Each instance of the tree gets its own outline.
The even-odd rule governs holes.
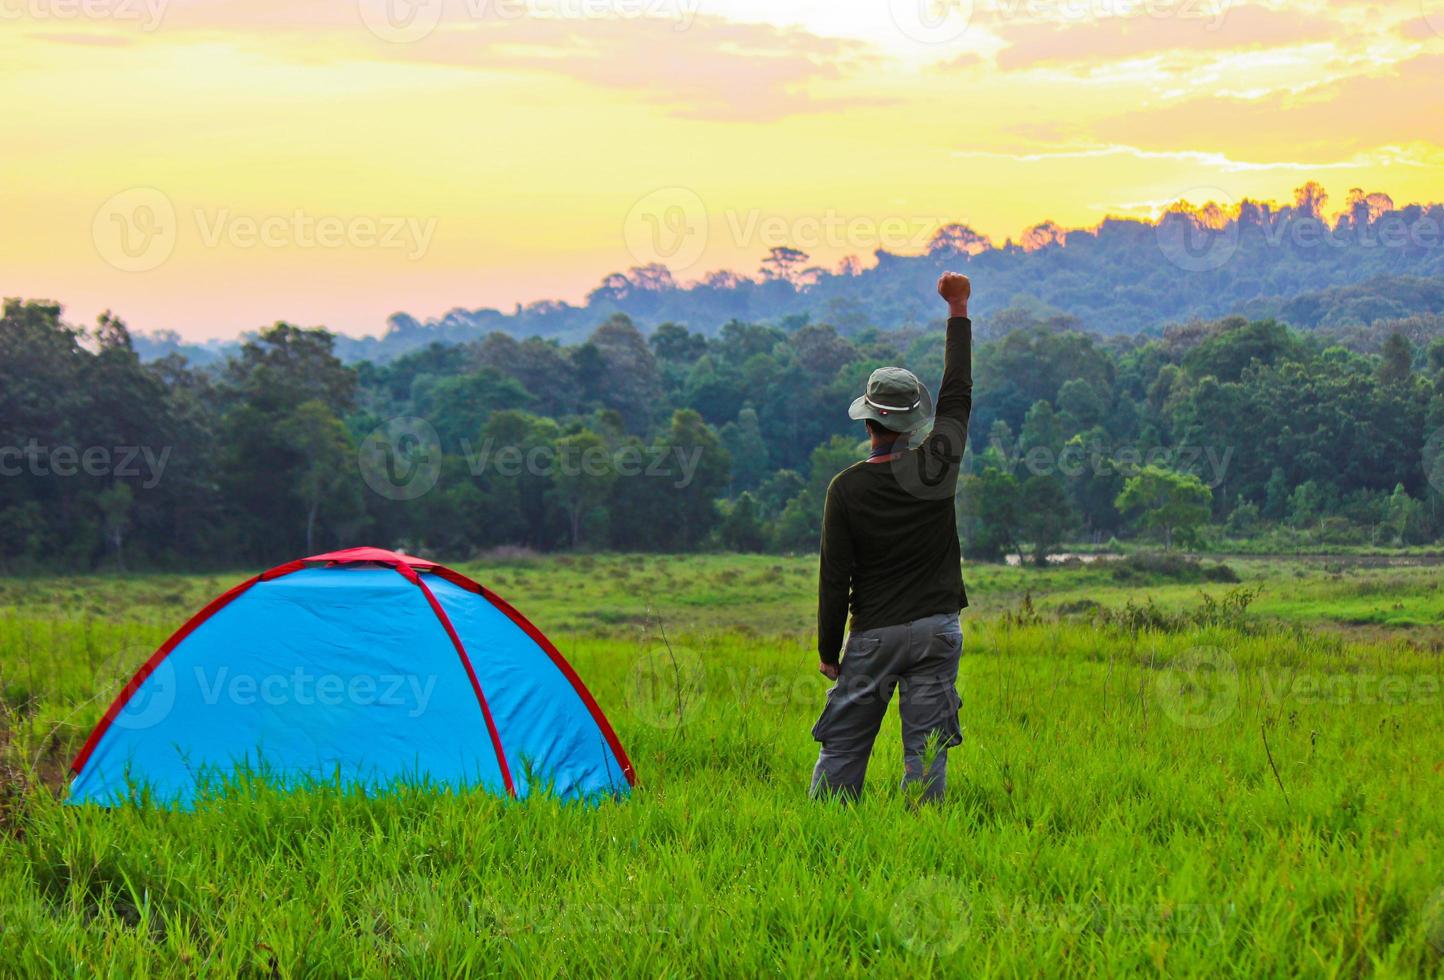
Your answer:
[[[734,486],[744,491],[758,488],[771,472],[768,457],[768,446],[761,432],[758,414],[750,405],[739,411],[736,421],[727,423],[720,432],[721,438],[731,457],[733,482]]]
[[[766,529],[760,520],[760,507],[751,493],[744,491],[731,506],[721,526],[721,534],[724,545],[731,551],[742,552],[759,552],[765,550],[767,539]]]
[[[1290,489],[1286,474],[1281,467],[1275,466],[1272,470],[1266,487],[1265,502],[1263,509],[1264,516],[1274,520],[1281,520],[1287,517]]]
[[[578,433],[563,437],[556,442],[556,474],[553,480],[553,491],[569,519],[571,544],[574,549],[582,547],[583,523],[587,515],[606,501],[618,476],[605,441],[596,432],[584,430]]]
[[[658,361],[691,364],[705,353],[707,346],[706,335],[692,333],[684,326],[670,322],[659,325],[649,338],[649,343]]]
[[[334,336],[321,328],[307,329],[280,322],[243,345],[239,357],[228,362],[225,374],[232,398],[268,413],[292,411],[304,402],[318,400],[334,413],[342,414],[353,406],[356,374],[334,355]]]
[[[311,400],[300,405],[293,415],[281,424],[278,431],[281,442],[297,454],[302,461],[295,477],[295,491],[306,509],[305,543],[308,554],[315,553],[315,534],[317,518],[323,503],[348,489],[356,490],[354,462],[356,451],[343,424],[321,400]]]
[[[1053,221],[1049,220],[1031,227],[1024,232],[1019,244],[1025,251],[1030,252],[1038,251],[1053,245],[1066,245],[1067,231]]]
[[[811,258],[806,252],[786,246],[778,246],[771,249],[768,257],[763,260],[760,272],[766,279],[791,283],[795,283],[798,272]]]
[[[661,388],[655,358],[645,338],[628,317],[618,314],[599,327],[590,337],[588,346],[594,348],[599,360],[595,374],[589,370],[587,379],[601,404],[620,412],[630,432],[642,432],[651,424]]]
[[[469,441],[475,438],[480,426],[493,412],[506,409],[527,409],[534,403],[531,395],[514,379],[488,366],[476,372],[445,377],[419,376],[412,389],[411,400],[416,414],[428,420],[436,430],[441,446],[450,452],[457,452]]]
[[[1444,336],[1433,341],[1428,348],[1427,362],[1430,373],[1437,387],[1444,384]]]
[[[1123,486],[1123,479],[1110,454],[1109,433],[1099,425],[1070,439],[1064,448],[1060,468],[1066,477],[1066,486],[1073,508],[1087,530],[1098,540],[1103,535],[1115,531],[1120,520],[1114,503]]]
[[[1127,480],[1115,506],[1123,513],[1133,515],[1142,527],[1163,532],[1165,550],[1171,550],[1175,535],[1194,531],[1208,520],[1211,512],[1212,491],[1195,476],[1179,473],[1156,466],[1145,466],[1138,473]]]
[[[982,561],[999,561],[1007,554],[1023,555],[1019,543],[1022,525],[1019,482],[1012,474],[994,467],[987,467],[980,475],[964,477],[960,482],[959,506],[963,534],[969,555]]]
[[[1398,332],[1393,332],[1386,340],[1382,351],[1378,374],[1379,383],[1386,385],[1402,385],[1409,380],[1412,374],[1413,352],[1406,338]]]
[[[1401,485],[1396,487],[1388,503],[1388,524],[1397,536],[1399,543],[1403,545],[1423,543],[1427,538],[1425,527],[1425,511],[1422,503],[1410,497]]]
[[[554,468],[545,464],[555,457],[555,445],[561,437],[560,427],[554,420],[519,411],[506,410],[494,413],[482,428],[483,442],[490,454],[481,472],[483,487],[494,503],[493,520],[516,527],[519,538],[513,542],[545,551],[567,535],[566,515],[558,510],[553,489]]]
[[[694,411],[682,409],[675,412],[667,429],[660,433],[651,448],[650,454],[656,465],[629,481],[627,496],[634,523],[648,526],[632,539],[669,550],[692,550],[706,538],[717,524],[719,515],[717,503],[730,478],[731,457],[713,429]]]
[[[1108,414],[1108,398],[1089,382],[1081,379],[1071,379],[1063,384],[1058,393],[1058,407],[1067,421],[1070,435],[1105,422]]]
[[[1063,434],[1052,404],[1047,401],[1038,401],[1030,408],[1025,418],[1020,437],[1020,447],[1024,463],[1036,472],[1048,472],[1056,464],[1063,445]]]
[[[992,247],[990,240],[967,225],[956,223],[950,223],[942,226],[935,232],[928,246],[928,255],[934,258],[945,258],[962,255],[975,255],[986,251]]]
[[[128,484],[117,481],[98,495],[96,503],[102,515],[104,535],[111,547],[117,570],[125,571],[123,551],[124,535],[129,526],[131,511],[134,501],[134,492]]]
[[[1022,537],[1032,544],[1034,563],[1039,567],[1046,566],[1048,554],[1055,550],[1075,521],[1062,484],[1055,476],[1039,475],[1030,478],[1022,484],[1019,499],[1020,530]]]

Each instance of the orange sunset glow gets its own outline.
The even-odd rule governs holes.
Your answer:
[[[0,0],[0,84],[8,122],[0,182],[0,293],[62,302],[77,323],[109,307],[138,331],[172,329],[191,339],[228,337],[280,319],[356,334],[378,333],[398,309],[425,319],[452,309],[581,298],[608,273],[660,259],[684,282],[724,267],[751,274],[772,245],[796,245],[825,266],[878,249],[917,254],[939,224],[960,220],[1001,242],[1046,219],[1067,227],[1092,227],[1107,215],[1155,217],[1175,201],[1291,200],[1293,189],[1314,179],[1340,203],[1353,187],[1389,193],[1396,202],[1439,200],[1444,167],[1444,0],[1233,2],[1226,0],[866,0],[163,0]],[[694,232],[682,247],[649,252],[676,221]]]

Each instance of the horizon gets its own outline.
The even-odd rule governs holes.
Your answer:
[[[1256,205],[1274,216],[1289,212],[1308,214],[1310,210],[1325,227],[1335,228],[1350,215],[1355,199],[1362,197],[1375,218],[1386,209],[1395,213],[1411,208],[1436,209],[1441,201],[1396,201],[1386,192],[1351,188],[1349,195],[1336,198],[1321,182],[1311,181],[1295,190],[1292,200],[1282,201],[1250,197],[1221,205],[1213,200],[1165,202],[1152,217],[1110,213],[1089,227],[1064,227],[1050,221],[1035,222],[1017,236],[1008,236],[1001,241],[979,231],[982,238],[970,251],[972,255],[1014,247],[1031,254],[1043,247],[1025,240],[1029,231],[1052,230],[1045,243],[1066,248],[1066,239],[1076,234],[1095,234],[1108,222],[1140,221],[1159,228],[1165,214],[1185,214],[1200,228],[1210,228],[1220,221],[1237,222],[1243,205]],[[173,333],[182,344],[218,348],[239,343],[278,323],[325,329],[337,336],[355,340],[383,340],[393,330],[392,319],[407,315],[423,326],[435,325],[456,311],[472,314],[492,311],[509,317],[534,302],[557,302],[585,311],[594,285],[585,289],[579,299],[551,297],[486,306],[455,306],[437,313],[396,310],[386,314],[380,327],[369,332],[347,332],[323,323],[300,323],[283,315],[224,336],[194,337],[169,327],[151,328],[130,322],[121,311],[106,307],[95,315],[109,312],[125,323],[133,336],[165,342]],[[1444,244],[1444,227],[1434,227],[1434,218],[1424,218],[1428,228],[1409,228],[1409,235],[1427,235],[1434,245]],[[765,271],[715,270],[737,276],[740,282],[765,282]],[[87,327],[96,317],[77,322],[68,304],[52,297],[18,297],[60,303],[69,322]],[[1172,262],[1183,257],[1169,254],[1170,250],[1183,247],[1183,243],[1159,239],[1160,256]],[[682,292],[704,285],[704,276],[676,280],[671,285]],[[876,270],[875,254],[857,264],[855,273]],[[889,254],[907,258],[928,255],[927,248],[916,251],[900,250]],[[1208,268],[1226,268],[1236,260],[1230,245],[1227,261]],[[808,291],[807,283],[793,283],[799,295]],[[841,275],[843,270],[814,267],[826,273]],[[1205,246],[1210,250],[1227,243],[1219,240]],[[636,266],[616,272],[643,272]],[[927,234],[927,239],[946,226],[939,226]],[[1200,271],[1184,264],[1182,271]]]
[[[752,275],[771,244],[799,247],[827,269],[849,255],[918,254],[938,225],[960,221],[998,243],[1048,219],[1070,229],[1094,227],[1107,217],[1152,219],[1172,201],[1290,201],[1293,189],[1313,179],[1328,189],[1334,213],[1351,188],[1391,193],[1397,202],[1438,200],[1444,168],[1444,3],[1230,2],[1226,0],[946,3],[935,10],[904,0],[844,12],[818,2],[646,0],[419,0],[361,0],[356,4],[149,0],[25,0],[5,7],[0,89],[17,111],[0,203],[7,220],[0,293],[62,302],[72,322],[88,323],[108,308],[141,334],[175,330],[188,342],[225,341],[280,319],[355,337],[380,336],[396,311],[427,321],[454,309],[508,309],[545,299],[579,303],[606,275],[659,260],[682,283],[722,268]]]

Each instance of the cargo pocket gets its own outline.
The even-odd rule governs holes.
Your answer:
[[[963,744],[963,739],[960,715],[962,703],[960,694],[955,684],[947,689],[949,701],[949,707],[942,731],[945,748],[955,748]]]
[[[951,748],[961,745],[963,741],[960,714],[962,703],[956,680],[958,663],[961,656],[963,640],[961,628],[952,628],[934,635],[934,648],[945,673],[951,680],[946,684],[945,693],[946,702],[941,727],[946,747]]]
[[[833,705],[838,689],[835,683],[826,693],[826,702],[821,714],[812,729],[812,736],[816,742],[824,742],[826,738],[833,712]]]

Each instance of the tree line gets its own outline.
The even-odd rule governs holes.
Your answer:
[[[716,270],[685,283],[660,264],[643,265],[610,274],[578,305],[545,299],[513,310],[457,309],[425,323],[403,312],[392,316],[384,337],[338,338],[336,350],[343,360],[383,362],[434,343],[471,343],[493,331],[582,343],[599,323],[620,312],[648,332],[666,322],[684,323],[710,337],[729,321],[786,323],[825,322],[850,338],[869,329],[923,328],[935,314],[930,288],[940,273],[951,268],[991,287],[976,299],[973,314],[988,319],[1026,297],[1043,311],[1072,314],[1102,335],[1156,330],[1167,324],[1239,313],[1254,319],[1279,319],[1301,328],[1370,323],[1444,309],[1444,205],[1396,203],[1388,194],[1356,188],[1336,202],[1313,181],[1297,188],[1291,202],[1182,200],[1153,221],[1110,216],[1091,229],[1067,229],[1047,220],[1000,244],[960,222],[942,224],[914,255],[874,248],[869,260],[850,255],[829,269],[801,249],[777,245],[761,256],[757,270]],[[220,355],[216,346],[188,346],[172,334],[137,340],[147,356],[179,351],[196,360]]]
[[[143,362],[124,323],[107,313],[89,329],[70,325],[54,303],[7,299],[0,322],[0,561],[7,572],[101,567],[253,566],[335,547],[369,543],[456,558],[503,547],[685,552],[706,549],[807,552],[816,545],[825,486],[838,471],[862,458],[863,431],[845,412],[873,368],[905,364],[934,388],[942,370],[943,324],[845,334],[829,324],[730,321],[711,337],[668,322],[647,333],[615,313],[577,344],[494,332],[471,344],[433,344],[385,363],[344,364],[331,333],[282,323],[256,334],[222,363],[198,366],[175,354]],[[1148,540],[1165,547],[1205,545],[1229,539],[1379,545],[1424,544],[1444,535],[1444,439],[1444,320],[1425,315],[1330,331],[1299,331],[1273,319],[1198,320],[1151,337],[1093,334],[1076,319],[1027,306],[1000,310],[977,329],[974,418],[958,507],[966,554],[975,559],[1044,554],[1066,541]]]

